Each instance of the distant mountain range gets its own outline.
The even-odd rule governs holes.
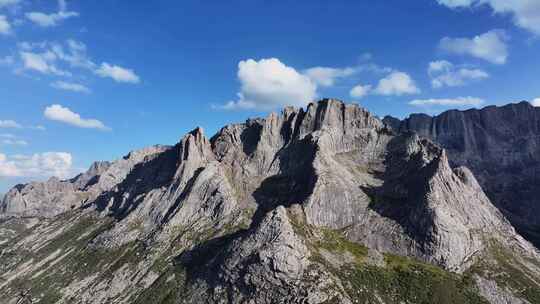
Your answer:
[[[94,163],[88,171],[70,180],[55,179],[16,186],[7,193],[0,204],[0,302],[9,303],[151,303],[540,303],[540,155],[540,110],[525,102],[478,110],[448,111],[434,117],[417,113],[404,120],[388,117],[379,119],[361,107],[326,98],[303,109],[287,107],[281,113],[226,126],[209,139],[200,127],[185,135],[176,146],[155,146],[132,152],[117,161]]]

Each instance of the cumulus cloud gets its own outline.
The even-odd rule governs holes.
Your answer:
[[[71,91],[81,93],[90,93],[91,91],[89,88],[81,84],[68,82],[61,81],[57,81],[52,83],[51,82],[51,87],[58,89],[63,90]]]
[[[50,74],[60,76],[71,76],[70,72],[62,70],[57,67],[55,63],[58,58],[53,52],[49,51],[42,53],[38,53],[22,51],[19,54],[23,64],[23,69],[36,71],[45,74]]]
[[[350,96],[354,98],[361,98],[369,94],[372,88],[372,86],[370,85],[363,85],[359,84],[355,86],[350,90]]]
[[[71,153],[61,152],[46,152],[27,156],[25,155],[20,155],[9,157],[7,155],[0,153],[0,177],[45,177],[54,176],[62,178],[68,177],[73,174],[72,163],[73,159]]]
[[[540,97],[538,98],[536,98],[531,101],[531,104],[536,107],[540,107]]]
[[[304,70],[304,74],[309,77],[312,81],[318,85],[326,87],[332,86],[335,84],[336,80],[340,78],[344,78],[352,75],[357,72],[357,69],[350,67],[342,68],[320,67],[315,67]]]
[[[110,128],[106,126],[100,121],[96,119],[86,119],[82,118],[79,114],[72,111],[69,108],[56,104],[46,107],[44,114],[45,117],[50,120],[61,122],[74,126],[82,128],[89,128],[103,130],[110,130]]]
[[[408,74],[369,62],[365,62],[352,66],[339,68],[318,66],[299,71],[286,65],[276,58],[269,58],[257,61],[252,59],[241,61],[238,66],[238,76],[241,86],[237,99],[218,106],[212,106],[215,108],[231,110],[244,110],[248,109],[269,110],[280,108],[287,105],[303,106],[317,98],[318,88],[334,86],[338,82],[362,72],[367,72],[379,74],[389,74],[381,80],[377,86],[358,84],[349,91],[350,97],[361,98],[369,94],[384,95],[394,95],[415,94],[420,92],[412,78]],[[364,55],[363,60],[369,60],[371,56]]]
[[[79,16],[79,13],[67,10],[67,6],[65,0],[59,0],[58,3],[59,7],[59,11],[56,13],[48,14],[40,12],[29,12],[25,14],[26,18],[37,25],[43,27],[53,27],[57,25],[62,21],[69,18]]]
[[[468,85],[470,82],[485,79],[489,77],[488,73],[480,69],[474,69],[462,67],[457,67],[449,61],[443,60],[439,61],[434,61],[429,63],[428,70],[428,74],[431,79],[432,88],[441,88],[445,86],[452,87]]]
[[[238,100],[229,102],[224,105],[220,106],[220,108],[232,110],[235,109],[251,109],[270,110],[288,105],[303,106],[315,99],[317,86],[315,82],[307,76],[300,73],[293,68],[285,65],[279,60],[275,58],[256,60],[250,59],[240,62],[238,66],[238,78],[241,84],[241,88],[238,94]]]
[[[507,14],[511,16],[515,25],[530,31],[536,35],[540,35],[540,1],[536,0],[437,0],[438,3],[452,8],[467,7],[479,7],[485,5],[489,6],[496,14]]]
[[[0,128],[22,128],[22,126],[20,124],[13,120],[0,120]]]
[[[436,99],[418,99],[410,101],[409,104],[415,106],[478,106],[484,103],[484,99],[469,96],[469,97],[446,98]]]
[[[101,77],[106,77],[111,78],[117,82],[130,83],[139,83],[140,79],[133,70],[125,68],[115,65],[111,65],[105,62],[94,72]]]
[[[387,96],[394,95],[399,96],[409,94],[416,94],[420,93],[420,89],[416,85],[413,79],[406,73],[398,71],[394,71],[384,78],[380,80],[377,86],[372,93],[379,95],[383,95]]]
[[[11,34],[11,25],[7,19],[5,15],[0,15],[0,35],[7,35]]]
[[[446,52],[459,55],[467,55],[482,59],[495,64],[505,64],[508,56],[508,48],[507,44],[508,36],[503,30],[492,30],[490,31],[472,38],[455,38],[445,37],[440,41],[439,46],[440,49]]]

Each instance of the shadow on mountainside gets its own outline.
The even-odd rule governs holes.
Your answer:
[[[422,151],[410,154],[407,151],[407,146],[410,142],[410,134],[397,136],[390,141],[388,145],[389,152],[386,154],[384,162],[385,170],[375,176],[383,181],[382,185],[377,187],[361,186],[362,190],[370,197],[371,201],[368,207],[382,216],[391,219],[400,225],[408,236],[421,244],[430,237],[429,232],[433,224],[433,219],[427,207],[425,195],[429,190],[429,178],[436,172],[439,159],[435,159],[426,165]],[[430,146],[426,141],[419,144]]]
[[[253,192],[253,196],[257,204],[257,208],[252,220],[252,227],[257,226],[262,218],[269,212],[279,206],[291,207],[291,205],[300,203],[305,201],[313,191],[317,178],[313,164],[316,150],[316,146],[312,143],[309,137],[299,141],[294,141],[278,152],[276,157],[279,162],[279,173],[268,177],[262,181],[258,188]]]
[[[122,182],[109,191],[104,192],[94,201],[84,205],[83,208],[88,208],[95,205],[97,210],[101,212],[107,209],[110,215],[119,220],[123,219],[143,201],[146,194],[155,189],[170,185],[176,171],[178,156],[178,148],[174,146],[148,160],[140,163],[135,166]]]
[[[205,241],[186,251],[176,257],[175,262],[183,267],[186,271],[187,284],[192,284],[199,280],[206,282],[210,286],[216,286],[225,282],[222,276],[224,262],[229,256],[228,248],[236,242],[240,242],[256,230],[267,213],[279,206],[287,207],[305,201],[313,191],[316,180],[313,164],[316,148],[309,138],[298,141],[294,141],[284,147],[277,153],[276,158],[279,162],[280,173],[266,178],[253,193],[257,206],[250,225],[249,229],[240,229],[230,234]],[[251,288],[240,279],[235,284],[239,284],[243,291],[249,293]],[[258,256],[247,257],[246,265],[257,262]],[[239,272],[242,277],[247,269]]]

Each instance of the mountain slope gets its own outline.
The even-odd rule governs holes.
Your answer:
[[[448,151],[449,160],[453,166],[466,166],[472,171],[490,199],[528,240],[540,247],[540,204],[537,198],[540,194],[540,108],[534,107],[527,102],[522,102],[499,107],[491,106],[478,110],[473,109],[465,111],[451,110],[434,117],[423,114],[414,114],[401,122],[388,118],[384,120],[396,130],[404,131],[411,130],[438,143]]]
[[[327,99],[310,105],[305,109],[285,108],[281,114],[227,126],[209,140],[199,128],[189,133],[174,147],[155,147],[135,152],[116,162],[95,164],[87,173],[68,181],[54,180],[17,186],[2,200],[0,300],[9,304],[25,298],[40,299],[40,303],[315,303],[400,303],[405,300],[411,303],[499,303],[502,298],[514,303],[534,303],[540,295],[540,260],[537,250],[517,234],[507,220],[491,203],[471,172],[463,167],[452,169],[445,150],[413,133],[396,134],[381,121],[362,108]],[[506,281],[493,275],[494,271],[511,277]],[[507,282],[520,282],[519,286]]]

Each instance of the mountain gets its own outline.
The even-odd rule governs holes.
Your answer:
[[[490,199],[503,213],[522,235],[535,244],[540,247],[540,181],[540,108],[532,106],[527,101],[500,107],[491,106],[478,110],[474,109],[465,111],[451,110],[434,117],[423,114],[414,114],[402,121],[388,117],[383,120],[397,131],[411,130],[436,142],[446,149],[452,166],[466,166],[471,170]]]
[[[187,134],[174,146],[156,146],[132,152],[120,160],[96,163],[85,173],[70,180],[51,179],[47,182],[18,185],[8,192],[0,205],[0,303],[19,303],[32,300],[41,303],[540,303],[540,252],[518,234],[512,225],[485,193],[473,170],[455,163],[453,151],[444,149],[420,132],[412,132],[405,122],[385,123],[359,106],[325,98],[302,109],[287,107],[281,113],[226,126],[209,140],[200,127]]]

